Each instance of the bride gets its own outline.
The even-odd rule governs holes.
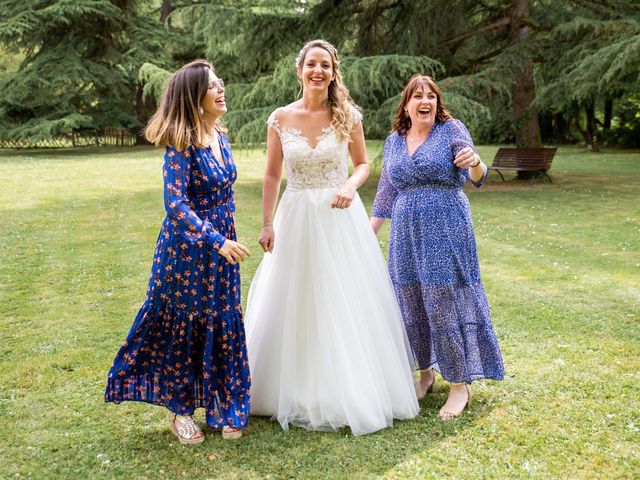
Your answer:
[[[302,84],[303,98],[273,112],[268,120],[267,163],[263,192],[263,227],[258,241],[266,253],[251,284],[245,320],[252,385],[250,413],[275,418],[286,431],[290,423],[311,430],[334,430],[347,425],[355,435],[370,433],[391,425],[394,419],[414,418],[419,410],[412,379],[413,362],[399,311],[382,254],[357,191],[369,174],[361,115],[352,102],[340,75],[337,49],[326,41],[314,40],[304,46],[296,60],[297,74]],[[287,174],[287,186],[274,219],[283,159]],[[354,169],[348,176],[347,162],[350,154]]]

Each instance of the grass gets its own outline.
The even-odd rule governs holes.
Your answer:
[[[314,433],[295,428],[284,434],[276,423],[252,417],[246,438],[239,442],[224,442],[213,433],[198,447],[182,447],[170,433],[165,409],[131,402],[116,406],[102,402],[107,371],[143,300],[155,241],[162,218],[161,155],[150,148],[3,152],[0,156],[0,173],[4,181],[0,199],[0,478],[229,478],[636,478],[640,477],[640,152],[614,151],[592,154],[577,148],[561,148],[553,162],[553,184],[503,183],[492,173],[485,188],[468,190],[474,216],[482,271],[508,373],[504,382],[474,384],[474,402],[464,418],[444,424],[434,418],[446,395],[446,384],[423,402],[420,416],[375,434],[354,438],[346,429],[338,433]],[[236,187],[238,235],[255,253],[241,268],[244,293],[261,258],[256,240],[260,224],[261,175],[265,159],[264,151],[235,151],[240,174]],[[375,174],[360,191],[369,207],[378,182]],[[480,147],[482,157],[491,159],[497,147]],[[381,144],[371,143],[371,159]],[[386,251],[387,229],[380,236]]]

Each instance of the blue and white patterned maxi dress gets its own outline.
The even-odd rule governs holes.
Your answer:
[[[391,218],[389,269],[418,369],[434,368],[448,382],[459,383],[485,378],[500,380],[504,374],[501,352],[491,323],[489,307],[481,280],[469,203],[462,189],[465,181],[470,180],[468,170],[456,167],[453,163],[454,156],[465,147],[473,147],[473,142],[464,124],[455,119],[434,126],[424,143],[410,156],[407,149],[406,136],[394,132],[385,140],[383,168],[371,214],[374,218]],[[479,187],[484,179],[474,184]]]
[[[166,216],[159,234],[145,301],[134,321],[126,339],[116,356],[109,372],[105,400],[110,402],[139,401],[165,406],[174,413],[185,415],[193,413],[196,407],[205,407],[207,424],[214,429],[224,426],[246,427],[248,421],[250,377],[241,307],[239,266],[230,264],[216,251],[226,238],[236,240],[234,216],[235,208],[233,186],[237,173],[227,136],[219,135],[223,163],[216,160],[210,148],[189,148],[181,152],[167,146],[163,170]]]

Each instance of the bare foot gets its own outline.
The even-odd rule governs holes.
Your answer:
[[[449,395],[445,403],[438,413],[438,417],[442,420],[451,420],[460,416],[461,416],[471,399],[471,392],[466,384],[451,384]]]
[[[424,370],[420,372],[420,377],[418,381],[415,386],[416,394],[418,400],[422,399],[425,395],[431,391],[435,381],[435,374],[432,368],[428,370]]]

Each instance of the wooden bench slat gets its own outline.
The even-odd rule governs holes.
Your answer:
[[[552,161],[557,149],[558,148],[499,148],[489,169],[495,170],[500,174],[500,170],[540,172],[545,175],[551,180],[546,171],[550,169]],[[504,182],[504,177],[500,175]],[[536,180],[534,175],[532,180]]]

